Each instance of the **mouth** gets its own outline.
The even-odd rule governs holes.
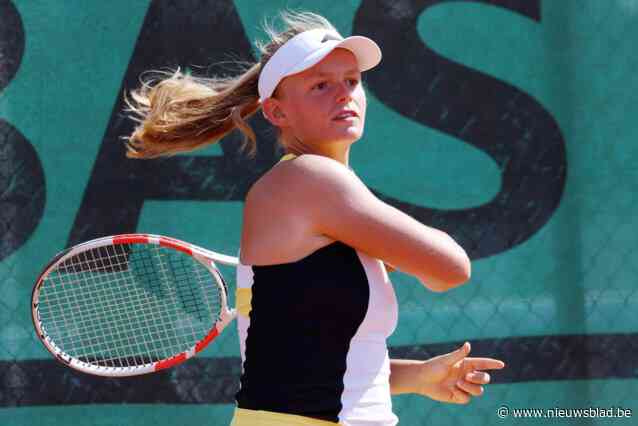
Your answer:
[[[359,118],[358,114],[355,111],[351,110],[346,110],[342,111],[333,118],[334,121],[349,120],[347,119]]]

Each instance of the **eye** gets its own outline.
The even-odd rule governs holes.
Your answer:
[[[316,84],[312,87],[313,91],[315,89],[321,90],[325,88],[327,84],[327,82],[323,81]]]
[[[359,80],[357,79],[350,79],[348,80],[350,84],[350,85],[354,87],[355,86],[359,83]]]

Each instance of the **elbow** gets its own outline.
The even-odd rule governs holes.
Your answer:
[[[420,280],[423,285],[434,292],[444,292],[468,283],[471,278],[471,262],[465,253],[463,253],[463,258],[454,264],[454,266],[448,269],[437,277],[429,277],[421,278]]]
[[[471,275],[471,262],[465,250],[455,243],[456,247],[455,260],[449,267],[444,280],[444,289],[441,291],[446,291],[460,286],[469,282]]]
[[[461,266],[463,266],[459,270],[457,274],[455,274],[452,278],[447,281],[448,286],[447,290],[460,286],[469,282],[471,278],[471,263],[468,258]]]
[[[434,292],[440,293],[448,291],[467,283],[471,277],[467,276],[462,278],[445,280],[435,280],[431,279],[427,280],[421,280],[422,284],[430,290]]]
[[[460,263],[459,273],[457,277],[457,286],[467,283],[471,278],[471,268],[472,270],[471,262],[467,254],[463,251],[462,261]]]

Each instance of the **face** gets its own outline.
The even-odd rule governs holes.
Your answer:
[[[334,50],[321,61],[303,72],[284,78],[279,84],[273,97],[266,101],[264,110],[270,121],[281,129],[284,140],[294,137],[307,147],[317,147],[328,144],[351,144],[362,136],[364,127],[366,108],[366,98],[361,81],[361,74],[354,54],[348,50],[339,48]],[[355,116],[344,118],[336,118],[345,111],[355,112]]]

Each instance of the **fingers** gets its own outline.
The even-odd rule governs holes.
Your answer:
[[[505,367],[505,363],[502,361],[490,358],[471,358],[469,357],[464,360],[465,364],[475,370],[488,370],[501,369]]]
[[[465,404],[469,403],[472,397],[477,397],[482,396],[484,392],[484,388],[482,385],[488,384],[490,382],[491,378],[489,374],[484,372],[475,371],[466,374],[465,379],[458,380],[452,392],[452,403]]]
[[[464,379],[457,380],[455,391],[454,389],[453,402],[461,404],[465,404],[469,402],[472,397],[480,397],[484,392],[484,388],[482,385],[490,384],[491,378],[488,373],[480,371],[471,371],[465,375]]]
[[[467,374],[466,373],[465,380],[471,383],[479,384],[480,385],[487,384],[490,382],[491,378],[489,374],[484,372],[480,372],[476,371],[478,372],[471,372]]]
[[[471,396],[466,392],[457,386],[452,391],[452,401],[448,401],[450,402],[458,404],[467,404],[471,401]]]
[[[460,404],[465,404],[469,403],[472,397],[479,397],[484,393],[484,389],[483,385],[489,384],[491,380],[491,376],[486,372],[476,370],[497,370],[505,367],[505,363],[499,360],[488,358],[464,358],[465,368],[470,370],[463,378],[457,381],[452,393],[452,402]]]
[[[448,402],[459,404],[468,404],[471,400],[472,397],[477,397],[482,395],[484,391],[483,386],[471,383],[464,380],[459,380],[456,385],[452,390],[451,400],[448,400]]]
[[[465,342],[463,345],[454,351],[441,356],[441,358],[445,364],[450,365],[450,366],[465,359],[471,350],[471,346],[469,342]]]
[[[459,380],[456,385],[460,389],[468,394],[472,396],[481,396],[484,391],[483,386],[476,384],[474,384],[464,380]],[[469,395],[468,400],[469,402]]]

